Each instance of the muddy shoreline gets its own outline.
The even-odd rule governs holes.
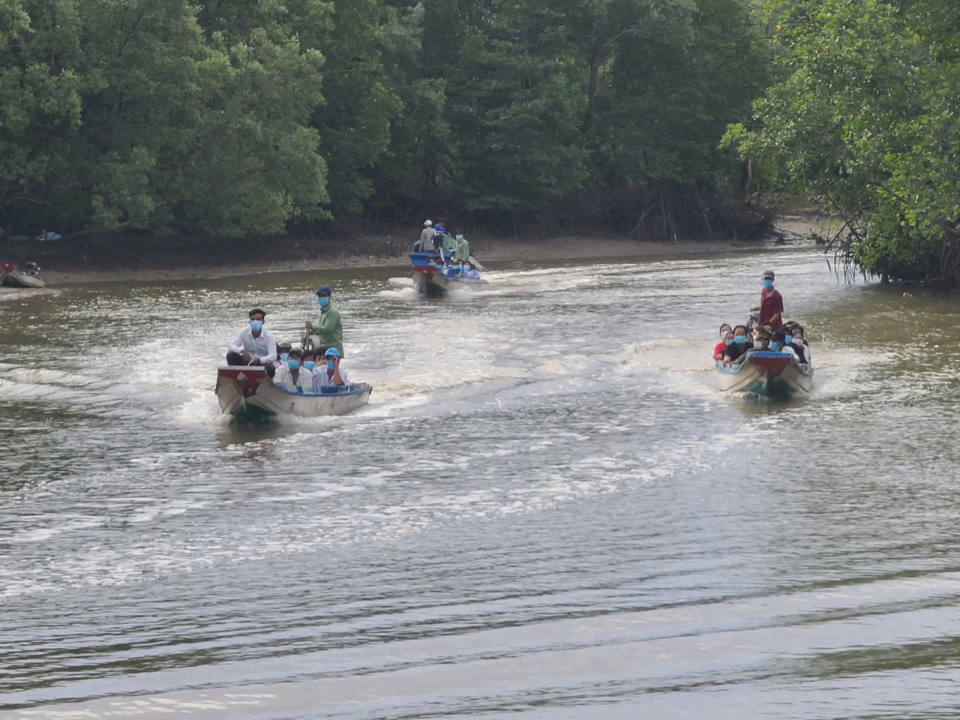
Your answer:
[[[305,242],[291,238],[265,241],[220,241],[197,248],[184,241],[174,241],[160,248],[154,243],[137,246],[128,240],[123,244],[110,240],[97,244],[73,245],[34,244],[29,246],[0,245],[0,253],[21,260],[33,259],[41,265],[49,287],[102,282],[149,281],[199,279],[302,270],[325,270],[364,267],[402,267],[408,264],[407,254],[415,239],[412,232],[409,237],[396,235],[364,235],[354,239]],[[812,213],[783,214],[777,220],[774,235],[756,239],[695,240],[661,243],[607,235],[524,239],[511,239],[489,236],[470,238],[472,252],[484,263],[527,262],[585,259],[639,259],[670,255],[727,252],[809,242],[808,236],[822,227],[823,218]],[[239,258],[229,261],[219,261],[224,257]]]

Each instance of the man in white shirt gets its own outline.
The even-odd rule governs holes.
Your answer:
[[[326,364],[319,367],[313,372],[313,387],[317,392],[324,388],[330,388],[336,386],[343,386],[349,384],[349,382],[346,371],[340,368],[340,355],[336,348],[329,348],[324,355]]]
[[[226,357],[227,365],[259,365],[264,367],[270,377],[274,377],[277,357],[277,345],[272,335],[263,328],[265,313],[261,308],[255,308],[249,312],[249,325],[230,346]]]
[[[291,349],[288,354],[287,362],[279,366],[274,377],[274,383],[291,392],[313,392],[313,372],[301,366],[302,352],[297,349]]]

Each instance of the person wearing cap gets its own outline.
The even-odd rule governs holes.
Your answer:
[[[291,343],[285,341],[277,344],[277,350],[278,357],[277,366],[281,366],[286,365],[289,353],[292,348]]]
[[[291,349],[288,354],[288,359],[285,365],[279,367],[274,377],[274,382],[288,391],[300,392],[313,390],[313,373],[301,365],[302,356],[300,349]]]
[[[756,328],[753,333],[754,339],[753,349],[763,351],[768,350],[771,343],[772,333],[763,328]]]
[[[331,348],[337,349],[340,357],[344,357],[342,341],[342,324],[340,314],[333,306],[331,300],[332,290],[327,286],[321,286],[316,293],[321,312],[318,326],[314,326],[309,320],[306,324],[306,328],[309,332],[314,333],[318,336],[318,352],[322,353]]]
[[[437,233],[432,226],[434,224],[429,219],[424,222],[424,228],[421,233],[418,245],[420,252],[433,252],[435,249],[434,242],[434,238]]]
[[[728,364],[740,360],[753,347],[748,343],[747,332],[747,328],[741,324],[733,328],[734,340],[730,345],[726,345],[723,357],[723,362]]]
[[[324,354],[325,365],[321,365],[314,373],[313,380],[313,386],[314,390],[318,390],[336,386],[343,386],[349,384],[348,376],[346,371],[340,368],[341,355],[335,348],[330,348]]]
[[[783,328],[782,314],[784,309],[782,296],[774,287],[775,276],[773,270],[765,270],[761,276],[763,287],[761,298],[759,321],[761,325],[769,324],[774,332]]]
[[[264,366],[268,374],[272,378],[276,370],[275,365],[277,358],[277,344],[273,337],[263,326],[266,312],[259,308],[254,308],[249,313],[249,320],[248,325],[230,346],[226,357],[227,365],[245,365]]]

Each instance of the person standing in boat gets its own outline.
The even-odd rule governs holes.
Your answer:
[[[248,326],[230,346],[226,357],[227,365],[243,365],[264,366],[270,378],[274,377],[276,369],[275,365],[277,358],[277,344],[273,337],[263,326],[266,312],[259,308],[254,308],[249,313],[249,321]]]
[[[429,219],[424,222],[424,228],[421,233],[418,245],[419,252],[434,252],[435,248],[434,243],[434,239],[436,232],[432,226],[434,224]]]
[[[313,373],[308,369],[301,366],[302,352],[297,349],[291,349],[288,354],[288,358],[286,364],[279,367],[274,377],[274,382],[288,391],[299,392],[312,390],[313,384]]]
[[[346,371],[340,368],[341,357],[335,348],[331,348],[324,353],[325,364],[320,367],[314,374],[313,381],[313,388],[318,391],[322,388],[347,385],[349,382]]]
[[[782,318],[784,309],[782,296],[774,287],[775,276],[773,270],[765,270],[761,278],[763,287],[760,306],[759,321],[760,326],[769,324],[774,332],[779,331],[783,326]]]
[[[320,310],[319,324],[315,327],[309,320],[306,324],[306,328],[309,332],[314,333],[318,336],[318,345],[317,350],[318,354],[325,353],[329,348],[334,348],[338,351],[339,357],[343,357],[342,330],[342,324],[340,315],[331,302],[331,289],[327,286],[321,286],[316,293]]]
[[[465,271],[465,266],[470,265],[470,255],[469,244],[460,230],[458,230],[454,255],[455,262],[458,263],[461,276]]]

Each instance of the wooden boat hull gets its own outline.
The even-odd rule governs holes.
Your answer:
[[[15,263],[4,261],[0,267],[0,285],[17,288],[34,289],[41,289],[45,287],[45,282],[42,278],[24,272],[17,268]]]
[[[313,417],[347,414],[367,404],[373,388],[368,384],[353,384],[315,394],[289,392],[275,385],[261,366],[223,366],[218,369],[216,391],[221,413],[231,415],[240,421],[270,420],[285,416]]]
[[[487,282],[475,271],[465,277],[458,274],[446,274],[436,264],[440,258],[440,253],[412,253],[410,257],[414,272],[413,277],[418,291],[430,297],[439,297],[444,295],[450,290],[457,288],[475,288],[488,286]],[[445,254],[444,259],[449,263],[453,257],[449,254]]]
[[[746,393],[761,396],[787,398],[796,395],[808,395],[813,389],[813,370],[811,366],[798,364],[793,356],[787,353],[764,351],[756,351],[750,353],[742,364],[726,366],[721,362],[716,362],[716,386],[720,391],[732,393]]]

